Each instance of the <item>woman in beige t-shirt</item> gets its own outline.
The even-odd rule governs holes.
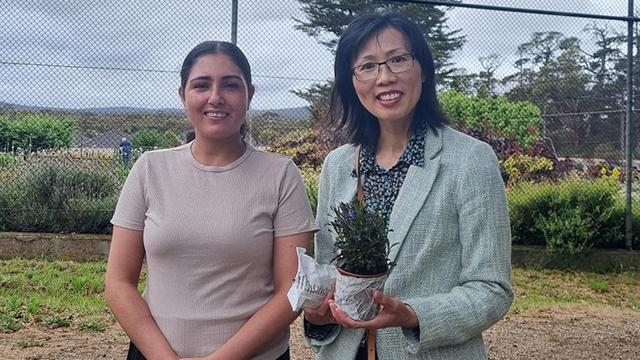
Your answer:
[[[243,140],[246,112],[254,93],[249,63],[240,49],[230,43],[210,41],[199,44],[187,55],[182,67],[179,94],[195,133],[195,140],[176,148],[145,152],[135,163],[122,190],[112,221],[114,227],[106,278],[106,297],[111,310],[131,340],[128,359],[288,359],[288,326],[298,314],[291,311],[286,294],[297,269],[296,246],[308,247],[311,232],[318,229],[311,212],[299,171],[289,158],[255,149]],[[143,258],[146,262],[148,280],[142,297],[137,288]]]

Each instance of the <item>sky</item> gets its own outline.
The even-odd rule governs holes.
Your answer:
[[[214,39],[231,41],[231,0],[190,0],[176,1],[144,0],[79,1],[73,0],[4,0],[0,12],[0,102],[59,108],[133,107],[156,108],[181,108],[177,92],[181,62],[190,49],[201,41]],[[318,40],[294,29],[295,19],[305,19],[297,0],[239,0],[238,43],[250,60],[256,92],[251,108],[258,110],[305,106],[306,102],[290,92],[332,78],[333,55]],[[454,65],[475,72],[481,67],[478,58],[498,53],[501,63],[498,74],[505,75],[511,72],[517,46],[529,40],[532,33],[539,31],[559,31],[569,36],[577,36],[588,42],[588,35],[581,30],[594,20],[458,8],[447,11],[449,29],[460,29],[467,42],[453,57]],[[464,0],[465,3],[622,16],[627,14],[627,0]],[[624,30],[627,24],[614,21],[598,21],[613,28]]]

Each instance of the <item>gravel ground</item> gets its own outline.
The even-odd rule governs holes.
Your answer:
[[[553,359],[640,359],[640,312],[636,311],[604,307],[575,307],[569,308],[541,310],[519,314],[510,314],[484,334],[490,359]],[[117,325],[113,324],[103,332],[81,331],[69,328],[48,329],[40,326],[31,326],[10,334],[0,334],[0,359],[14,360],[75,359],[88,360],[92,359],[111,360],[123,360],[126,353],[127,339]],[[306,345],[301,335],[300,325],[297,320],[292,327],[291,348],[292,360],[313,359],[313,353]]]

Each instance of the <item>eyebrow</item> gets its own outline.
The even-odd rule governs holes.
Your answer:
[[[410,51],[404,48],[394,48],[384,53],[385,56],[391,56],[391,54],[398,53],[403,53],[408,52]],[[374,59],[376,57],[371,54],[366,54],[366,55],[359,57],[357,57],[355,62],[370,60]]]
[[[199,76],[191,79],[189,82],[199,81],[201,80],[212,81],[213,77],[206,75],[202,75],[204,76]],[[236,79],[240,81],[244,81],[242,77],[237,75],[226,75],[221,78],[221,81]]]

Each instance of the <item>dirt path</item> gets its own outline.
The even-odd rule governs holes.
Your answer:
[[[525,314],[510,314],[484,334],[490,359],[573,359],[640,359],[640,312],[608,308],[599,307],[595,308],[563,309],[544,310]],[[125,358],[127,339],[115,324],[103,332],[90,332],[64,328],[50,330],[39,326],[31,326],[11,334],[0,334],[0,359],[15,360],[73,359],[92,360],[120,360]],[[291,348],[293,360],[312,359],[313,353],[306,345],[301,337],[299,325],[297,321],[292,328]]]

